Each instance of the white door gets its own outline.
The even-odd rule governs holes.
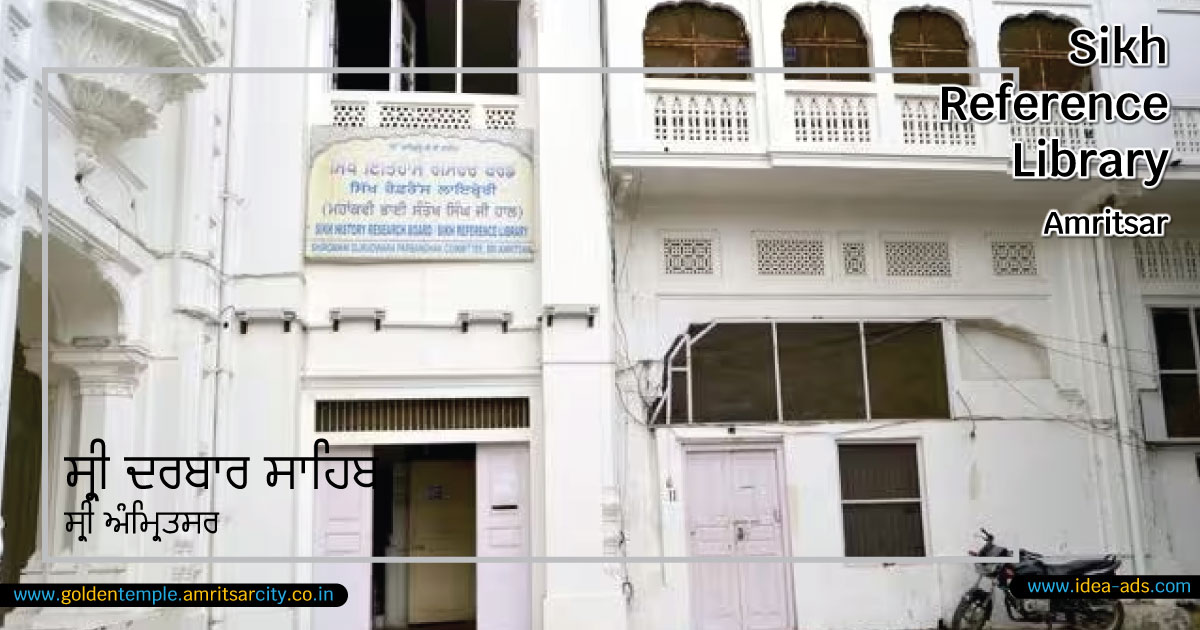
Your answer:
[[[477,548],[479,556],[522,557],[530,555],[529,533],[528,448],[525,444],[479,444],[476,451],[477,491]],[[481,563],[477,566],[477,630],[526,630],[531,627],[531,568],[529,564]]]
[[[686,461],[686,507],[690,555],[703,557],[784,556],[784,527],[778,468],[778,452],[773,449],[689,450]],[[784,630],[791,627],[791,611],[787,565],[780,563],[747,563],[710,562],[690,564],[692,625],[698,630]]]
[[[322,463],[318,472],[321,483],[315,494],[314,556],[372,557],[372,521],[373,489],[362,487],[352,480],[354,468],[352,463],[350,470],[350,481],[343,490],[327,484],[325,471],[336,469],[332,477],[341,480],[341,464]],[[372,626],[372,588],[371,565],[367,563],[313,563],[313,581],[319,583],[339,583],[346,587],[349,596],[346,604],[337,608],[313,608],[313,628],[345,628],[349,630],[369,630]],[[372,447],[362,447],[332,447],[328,457],[371,457]]]

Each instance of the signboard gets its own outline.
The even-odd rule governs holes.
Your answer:
[[[309,259],[372,262],[403,260],[527,260],[532,258],[532,225],[533,174],[528,130],[447,131],[354,129],[314,126],[307,203],[306,254]]]

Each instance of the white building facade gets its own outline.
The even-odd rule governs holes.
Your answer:
[[[1189,0],[1021,2],[954,0],[918,5],[890,0],[697,2],[498,0],[214,1],[0,0],[4,89],[0,99],[0,267],[5,435],[1,580],[34,583],[341,582],[351,595],[343,608],[14,609],[3,620],[11,628],[396,628],[432,623],[479,629],[633,628],[927,629],[947,620],[973,573],[966,564],[869,562],[855,558],[964,556],[984,526],[1003,544],[1060,556],[1120,553],[1127,573],[1200,573],[1200,80],[1185,67],[1200,12]],[[142,500],[148,511],[219,511],[220,533],[151,538],[99,531],[85,543],[64,529],[63,513],[80,509],[84,489],[67,487],[62,457],[87,456],[99,436],[113,459],[132,456],[307,457],[322,438],[333,455],[375,458],[374,487],[269,488],[255,467],[246,486],[135,490],[109,474],[113,500]],[[1016,67],[1026,90],[1166,91],[1174,107],[1167,124],[1016,126],[938,121],[938,82],[995,91],[998,74],[784,73],[363,73],[369,67]],[[1173,147],[1176,164],[1153,191],[1128,181],[1017,182],[1010,174],[1011,140],[1052,135],[1095,147]],[[1148,23],[1172,44],[1168,68],[1073,67],[1063,61],[1072,27]],[[1048,210],[1085,214],[1108,207],[1172,215],[1165,238],[1042,238]],[[202,561],[203,556],[281,558],[313,555],[611,557],[611,562],[451,565]],[[731,554],[823,558],[793,565],[622,561]],[[434,178],[459,200],[497,194],[490,204],[399,205]],[[41,67],[180,67],[170,74],[60,72],[39,86]],[[39,445],[49,448],[48,541],[41,535]],[[43,549],[53,556],[100,556],[103,561],[41,563]],[[170,556],[173,562],[125,563],[116,556]],[[205,72],[219,67],[280,69],[274,72]]]

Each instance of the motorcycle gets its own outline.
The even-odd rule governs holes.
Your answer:
[[[1074,577],[1114,575],[1121,562],[1114,556],[1069,562],[1064,564],[1047,564],[1041,554],[1021,549],[1016,562],[978,563],[974,565],[978,576],[975,583],[962,597],[952,617],[951,630],[981,630],[991,618],[993,607],[993,593],[998,588],[1003,594],[1004,607],[1009,618],[1016,622],[1045,622],[1048,629],[1056,622],[1066,623],[1081,630],[1120,630],[1124,620],[1123,604],[1118,600],[1080,599],[1019,599],[1010,590],[1012,580],[1019,576],[1053,576]],[[994,536],[985,529],[980,529],[984,545],[968,554],[978,557],[1011,557],[1009,550],[994,543]],[[991,581],[991,588],[984,589],[980,586],[985,578]]]

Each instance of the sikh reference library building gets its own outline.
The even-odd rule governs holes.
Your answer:
[[[1060,556],[1118,554],[1127,573],[1200,573],[1200,79],[1186,69],[1200,15],[1191,0],[1016,2],[1002,0],[842,1],[286,0],[0,0],[4,90],[0,91],[0,337],[4,417],[1,582],[76,583],[339,582],[350,595],[341,608],[24,608],[3,612],[3,628],[585,630],[918,630],[948,619],[974,571],[933,557],[966,555],[984,526],[1003,544]],[[969,68],[1020,67],[1020,91],[1165,92],[1173,108],[1163,124],[990,124],[940,120],[940,83],[996,93],[1001,77]],[[1013,141],[1057,136],[1068,148],[1172,149],[1163,180],[1014,180]],[[1169,67],[1079,67],[1067,62],[1073,28],[1148,24],[1171,44]],[[251,457],[249,483],[233,488],[224,472],[204,488],[131,487],[121,457]],[[1165,236],[1149,238],[1042,237],[1047,212],[1099,213],[1170,214]],[[263,483],[263,457],[312,457],[319,439],[322,457],[374,458],[373,484],[338,487],[297,471],[294,488]],[[216,534],[130,535],[100,526],[118,499],[154,511],[218,513]],[[83,542],[64,526],[86,499],[87,485],[68,486],[63,457],[90,457],[97,437],[112,458],[93,533]],[[204,562],[203,557],[609,557],[609,563],[459,564]],[[417,68],[681,67],[677,73],[420,73]],[[838,561],[801,564],[625,561],[657,557],[804,556]],[[61,72],[40,86],[41,66],[181,67],[179,74]],[[1173,609],[1128,605],[1129,628],[1148,616],[1178,622]],[[326,72],[206,72],[222,67],[330,68]],[[895,67],[904,73],[837,74],[828,68]],[[122,562],[122,556],[170,557],[170,562]],[[41,443],[50,451],[42,497]],[[79,561],[42,563],[43,552]]]

